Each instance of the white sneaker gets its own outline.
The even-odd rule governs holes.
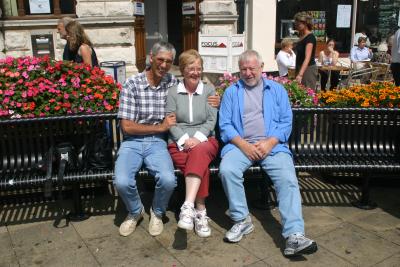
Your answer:
[[[194,225],[193,220],[194,222],[195,212],[195,211],[193,207],[191,207],[188,205],[183,204],[181,208],[181,211],[179,216],[178,227],[182,229],[189,230],[193,230]]]
[[[195,231],[198,236],[204,238],[209,237],[211,234],[211,228],[210,228],[208,223],[209,217],[206,216],[206,214],[197,213],[194,220],[195,227]]]
[[[284,255],[288,257],[293,256],[295,256],[305,254],[311,254],[317,251],[318,247],[315,241],[304,236],[303,234],[299,233],[294,233],[296,234],[292,234],[287,238],[286,243],[286,247],[284,251]]]
[[[142,208],[141,212],[137,215],[128,215],[124,221],[120,226],[119,228],[119,232],[121,236],[128,236],[135,231],[137,224],[143,217],[144,212],[144,208]]]
[[[149,231],[150,235],[155,236],[159,235],[162,233],[163,229],[163,225],[162,218],[158,216],[153,212],[152,208],[150,208],[150,214]]]

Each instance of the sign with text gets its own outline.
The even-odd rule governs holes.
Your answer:
[[[339,28],[350,28],[351,16],[351,5],[338,5],[337,10],[337,14],[336,27]]]
[[[196,13],[196,1],[192,1],[194,2],[183,2],[182,5],[182,14],[185,15],[195,15]]]
[[[134,8],[134,15],[138,15],[142,16],[145,15],[144,7],[144,3],[143,2],[139,2],[135,1],[133,2]]]
[[[50,2],[50,0],[29,0],[29,6],[31,15],[32,14],[47,14],[51,13]]]
[[[241,54],[245,49],[245,40],[243,34],[229,35],[207,35],[199,34],[199,52],[203,59],[204,63],[204,72],[214,73],[235,72],[239,72],[237,61],[237,56]]]

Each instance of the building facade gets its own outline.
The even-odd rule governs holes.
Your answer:
[[[236,33],[237,17],[236,5],[234,0],[202,0],[189,1],[183,0],[141,0],[135,1],[125,0],[2,0],[0,20],[0,57],[11,56],[17,57],[28,55],[48,55],[56,59],[61,59],[65,41],[61,39],[56,29],[58,20],[62,17],[69,16],[77,19],[85,28],[86,32],[93,43],[100,62],[109,61],[125,61],[128,75],[145,69],[146,54],[153,43],[159,40],[168,41],[175,45],[178,53],[190,48],[197,48],[198,32],[220,34],[225,33]]]

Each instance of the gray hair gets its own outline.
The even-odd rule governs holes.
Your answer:
[[[176,53],[176,51],[173,45],[167,42],[161,41],[157,41],[153,46],[151,50],[151,54],[154,56],[161,52],[172,52],[173,56],[173,59],[175,59]]]
[[[239,68],[241,63],[241,62],[245,62],[249,60],[251,58],[256,58],[260,66],[264,63],[263,62],[262,58],[258,52],[254,50],[249,49],[249,50],[244,51],[239,57],[238,64],[239,62]]]
[[[64,17],[60,18],[57,22],[57,24],[63,24],[64,27],[69,23],[73,21],[74,21],[74,19],[70,17]]]

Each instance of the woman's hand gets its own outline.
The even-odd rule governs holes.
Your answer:
[[[184,144],[184,150],[188,150],[193,148],[200,143],[200,139],[199,141],[197,138],[193,137],[188,139],[187,139]]]
[[[296,78],[295,78],[298,83],[301,84],[302,80],[303,75],[302,77],[302,75],[297,75]]]

